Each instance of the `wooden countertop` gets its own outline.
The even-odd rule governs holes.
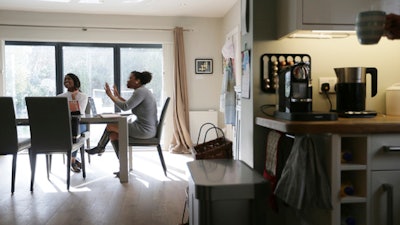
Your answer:
[[[290,121],[267,116],[263,117],[256,117],[256,124],[264,127],[280,131],[285,133],[302,134],[336,133],[339,134],[357,134],[380,133],[400,133],[400,116],[387,116],[379,113],[376,117],[370,118],[340,118],[335,121]]]

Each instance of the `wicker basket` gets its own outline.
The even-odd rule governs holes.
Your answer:
[[[232,141],[226,139],[223,130],[210,123],[204,123],[200,128],[198,137],[197,142],[193,149],[193,154],[196,159],[233,159],[232,150]],[[205,133],[203,143],[199,143],[200,136],[202,131],[202,128],[207,125],[209,125],[212,127],[207,129]],[[216,134],[216,139],[208,141],[206,141],[207,135],[210,130],[214,130]]]

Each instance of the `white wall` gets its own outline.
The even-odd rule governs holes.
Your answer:
[[[0,24],[16,24],[46,26],[62,26],[61,28],[51,27],[32,27],[10,26],[0,26],[0,40],[42,41],[87,42],[124,43],[152,43],[173,44],[173,34],[171,29],[178,25],[189,31],[184,32],[186,58],[189,90],[190,110],[216,109],[219,104],[217,96],[219,92],[221,80],[221,57],[220,50],[221,46],[220,42],[222,34],[221,31],[221,19],[215,18],[194,18],[162,17],[151,17],[95,15],[37,13],[0,11]],[[214,60],[214,74],[210,75],[195,75],[194,70],[194,58],[210,58]],[[171,77],[173,72],[171,66],[169,71],[165,71],[165,76]],[[172,59],[167,59],[166,63],[173,64]],[[66,28],[63,26],[75,26],[79,28]],[[93,29],[90,27],[96,27],[101,29]],[[85,32],[82,27],[87,27]],[[168,29],[161,31],[156,29]],[[101,27],[107,27],[102,30]]]

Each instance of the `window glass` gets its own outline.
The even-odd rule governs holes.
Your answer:
[[[6,41],[5,50],[5,72],[4,76],[5,90],[5,95],[14,97],[14,101],[16,109],[16,115],[20,118],[27,117],[27,113],[25,101],[25,96],[52,96],[66,91],[62,83],[65,74],[70,73],[76,74],[79,78],[81,82],[81,91],[94,98],[96,108],[98,113],[107,112],[114,112],[114,105],[104,92],[104,85],[107,81],[111,86],[116,81],[120,81],[119,91],[125,99],[129,98],[134,90],[126,88],[126,83],[129,77],[130,72],[134,70],[141,71],[147,70],[153,74],[153,79],[147,86],[155,95],[159,108],[163,103],[162,97],[163,89],[162,79],[163,71],[163,60],[162,45],[121,44],[65,43],[28,42]],[[21,136],[29,136],[29,129],[18,127]],[[96,130],[102,132],[104,128],[91,130],[91,136],[100,137],[101,134],[92,134]],[[117,51],[121,55],[114,55]],[[105,126],[103,125],[93,125],[96,126]]]
[[[150,71],[153,75],[151,82],[146,85],[153,93],[155,96],[159,106],[163,105],[162,96],[163,85],[162,80],[162,67],[163,69],[162,60],[163,55],[162,52],[162,48],[121,48],[121,88],[120,88],[122,96],[125,98],[129,98],[133,90],[127,88],[126,84],[130,74],[133,70],[140,71]]]
[[[114,103],[105,95],[104,87],[105,81],[112,85],[114,82],[114,74],[113,47],[85,47],[63,46],[63,70],[64,75],[68,73],[73,73],[77,75],[81,82],[81,91],[92,97],[94,99],[96,107],[98,113],[107,112],[114,112]]]
[[[56,93],[55,50],[55,46],[43,46],[21,45],[5,45],[5,95],[14,97],[15,108],[17,117],[27,116],[27,113],[25,101],[25,96],[54,96]]]

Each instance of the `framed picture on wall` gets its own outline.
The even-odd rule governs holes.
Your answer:
[[[195,59],[195,73],[198,74],[212,74],[213,72],[213,60],[211,59]]]

